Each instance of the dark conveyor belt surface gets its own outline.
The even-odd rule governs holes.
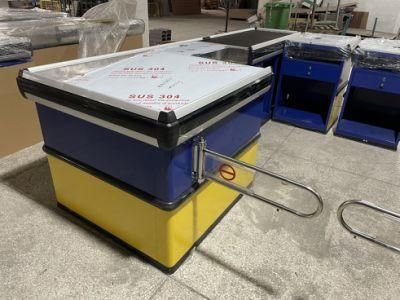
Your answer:
[[[268,41],[283,37],[291,34],[292,33],[273,32],[269,31],[255,30],[247,31],[218,37],[212,38],[207,41],[211,42],[218,43],[235,46],[244,47],[248,47],[252,46]]]

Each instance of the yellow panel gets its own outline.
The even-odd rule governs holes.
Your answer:
[[[58,201],[66,207],[102,228],[131,246],[137,249],[166,267],[171,268],[187,253],[194,244],[213,224],[235,200],[239,196],[237,192],[213,182],[208,182],[204,184],[179,207],[171,211],[162,210],[79,169],[63,161],[49,155],[49,162]],[[252,143],[237,158],[249,163],[255,163],[258,143]],[[237,169],[237,176],[234,182],[244,185],[249,185],[253,178],[251,174]]]
[[[174,266],[179,260],[233,202],[239,195],[239,193],[221,185],[213,182],[208,182],[201,187],[189,200],[187,204],[174,211],[169,217],[167,234],[169,242],[167,244],[168,251],[165,252],[165,261],[168,266]],[[256,163],[257,144],[253,144],[243,152],[237,158],[246,162],[254,164]],[[236,169],[237,176],[233,182],[247,187],[252,182],[253,176],[248,172]]]

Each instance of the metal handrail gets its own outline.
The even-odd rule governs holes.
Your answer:
[[[369,234],[353,228],[344,221],[343,212],[345,208],[352,205],[356,205],[363,206],[382,213],[389,216],[394,217],[398,221],[400,221],[400,214],[386,209],[364,200],[349,200],[342,203],[339,207],[337,211],[337,216],[340,223],[343,227],[351,233],[355,235],[363,238],[369,241],[377,244],[384,247],[397,252],[400,252],[400,247],[395,246],[391,245],[384,241],[372,236]]]
[[[269,204],[283,210],[296,215],[300,217],[309,218],[318,216],[323,211],[323,202],[321,196],[312,188],[296,181],[247,163],[213,151],[206,148],[206,143],[202,137],[196,145],[194,169],[195,168],[194,174],[200,183],[206,179],[206,178],[216,182],[234,190],[240,193],[251,197]],[[257,194],[251,190],[231,182],[229,183],[222,179],[212,174],[206,173],[205,166],[205,153],[219,158],[225,161],[240,165],[246,168],[280,180],[298,187],[305,190],[313,195],[317,200],[317,208],[312,212],[308,213],[299,211]]]

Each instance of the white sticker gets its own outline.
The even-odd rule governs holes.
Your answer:
[[[103,99],[108,98],[107,103],[136,113],[135,106],[159,112],[175,110],[205,99],[209,102],[209,95],[228,89],[234,91],[268,73],[265,69],[219,61],[195,57],[162,52],[154,53],[141,54],[115,63],[103,68],[88,73],[81,77],[68,80],[67,84],[73,88],[83,88],[87,97],[90,93],[101,95]],[[193,108],[199,108],[199,102]]]

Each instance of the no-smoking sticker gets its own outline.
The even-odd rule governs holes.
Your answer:
[[[219,168],[219,172],[221,177],[226,180],[229,181],[230,181],[234,180],[236,176],[236,172],[234,168],[231,166],[227,164],[222,164]]]

